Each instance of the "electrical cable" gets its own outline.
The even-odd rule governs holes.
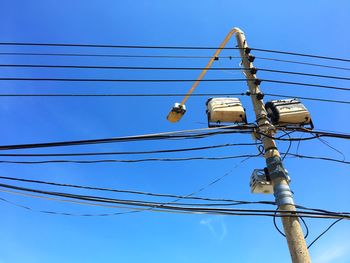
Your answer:
[[[259,154],[254,155],[250,154],[242,155],[230,156],[208,157],[195,157],[173,158],[155,158],[133,159],[109,159],[87,160],[46,160],[30,161],[8,160],[0,160],[0,163],[7,164],[22,164],[26,165],[31,164],[39,164],[62,163],[68,163],[85,164],[108,163],[130,163],[149,162],[164,161],[168,162],[187,161],[209,160],[210,161],[225,160],[241,158],[255,158],[260,156],[260,151]],[[288,156],[292,156],[297,158],[301,158],[319,160],[336,162],[348,165],[350,164],[350,161],[339,160],[337,159],[325,157],[315,156],[309,156],[285,152],[283,157]]]
[[[0,97],[182,97],[186,95],[187,94],[0,94]],[[191,97],[216,96],[244,96],[247,94],[243,93],[201,93],[199,94],[192,94]],[[348,102],[344,102],[346,103],[350,103],[350,101]]]
[[[35,211],[36,212],[40,212],[48,214],[58,215],[73,216],[106,216],[127,214],[141,212],[146,210],[136,207],[125,207],[113,205],[104,204],[81,201],[70,200],[64,199],[60,199],[52,197],[43,196],[19,192],[8,190],[0,189],[0,192],[4,192],[10,194],[17,195],[34,198],[43,199],[51,201],[55,201],[80,205],[109,208],[128,209],[129,211],[125,212],[121,212],[110,214],[78,214],[64,213],[52,211]],[[150,209],[151,212],[160,212],[180,214],[204,214],[219,215],[242,216],[271,216],[271,214],[266,213],[240,212],[209,211],[206,210],[202,211],[194,211],[188,210],[184,211],[178,210],[164,209],[160,210]],[[330,218],[316,215],[309,215],[306,217],[325,219],[323,218]],[[30,208],[21,206],[16,204],[16,206],[23,208],[27,210],[34,211],[34,210]],[[282,215],[278,217],[295,217],[295,215]],[[4,201],[4,198],[0,198],[0,200]]]
[[[336,224],[342,220],[342,218],[338,218],[340,219],[335,220],[331,225],[318,236],[309,244],[307,248],[309,249],[313,244],[327,232]]]
[[[238,50],[241,48],[235,47],[227,47],[223,48],[213,47],[188,46],[166,46],[144,45],[121,45],[99,44],[86,44],[64,43],[32,43],[26,42],[28,43],[22,42],[0,42],[1,47],[2,46],[41,46],[58,47],[56,46],[63,47],[73,47],[96,48],[107,48],[130,49],[163,49],[186,50],[215,50],[219,49],[234,50]]]
[[[300,154],[287,153],[288,156],[292,156],[298,158],[312,159],[319,160],[329,161],[345,164],[349,165],[350,163],[350,161],[341,160],[327,157],[313,156],[300,155]]]
[[[318,140],[329,148],[335,151],[341,155],[343,159],[344,162],[346,158],[343,152],[342,152],[331,145],[325,140],[321,138],[318,138]]]
[[[251,48],[251,50],[259,51],[262,52],[275,53],[287,55],[298,56],[313,58],[330,60],[346,62],[350,62],[350,59],[341,58],[325,56],[315,55],[303,53],[290,52],[284,51],[275,50],[267,49],[255,48]]]
[[[223,48],[203,46],[166,46],[144,45],[122,45],[100,44],[86,44],[64,43],[38,43],[30,42],[32,43],[26,42],[0,42],[0,45],[5,46],[43,46],[58,47],[56,46],[63,47],[73,47],[96,48],[108,48],[131,49],[164,49],[187,50],[215,50],[219,49],[224,50],[239,50],[242,48],[236,47],[223,47]],[[249,48],[252,50],[262,52],[283,54],[286,55],[298,56],[314,58],[346,62],[350,62],[350,59],[332,57],[301,53],[268,49],[256,48]]]
[[[139,55],[117,54],[95,54],[73,53],[44,53],[22,52],[0,52],[0,55],[11,56],[50,56],[73,57],[102,57],[125,58],[150,58],[181,59],[209,59],[213,56],[205,56],[183,55]],[[349,71],[350,68],[334,66],[315,63],[310,63],[298,61],[280,59],[257,56],[255,58],[263,60],[273,61],[287,63],[297,64],[318,67],[328,68],[341,70],[345,70]],[[236,58],[241,59],[241,56],[220,56],[216,59],[230,59]]]
[[[293,128],[282,126],[277,126],[277,128],[285,129],[286,130],[302,132],[314,134],[312,137],[298,138],[289,138],[287,139],[275,137],[265,133],[255,130],[255,133],[275,140],[286,141],[302,141],[316,139],[320,137],[327,137],[345,139],[350,139],[350,134],[341,133],[337,132],[326,132],[309,130],[304,128],[298,127],[293,127]]]
[[[288,147],[286,151],[281,159],[283,162],[285,158],[287,155],[288,155],[292,145],[293,140],[292,142],[290,139]],[[291,139],[290,133],[288,133],[284,131],[283,131],[288,138]],[[280,136],[279,138],[281,138]]]
[[[6,199],[0,196],[0,200],[7,203],[12,205],[29,211],[42,213],[46,214],[57,215],[70,216],[89,217],[94,217],[96,216],[101,217],[110,216],[114,216],[122,214],[131,213],[137,212],[139,210],[133,210],[125,212],[112,213],[94,214],[79,214],[63,212],[52,211],[44,210],[35,210],[31,207],[22,205]],[[20,194],[14,191],[5,191],[1,189],[0,190],[2,192],[4,192],[10,194]],[[26,195],[24,196],[31,197],[35,197],[39,198],[39,196],[30,195]],[[54,201],[64,201],[52,198],[49,200]]]
[[[263,60],[273,61],[287,63],[303,65],[318,67],[328,68],[340,70],[345,70],[350,71],[350,68],[334,66],[321,64],[315,63],[300,62],[300,61],[287,60],[274,58],[270,58],[258,56],[255,56],[255,58]]]
[[[328,85],[324,85],[308,83],[296,82],[285,81],[268,79],[261,79],[261,81],[272,83],[286,84],[289,85],[305,86],[318,88],[329,89],[341,90],[346,91],[350,91],[350,88],[340,87]],[[249,78],[248,80],[250,80]]]
[[[300,128],[286,128],[289,130],[293,130],[297,131],[302,132],[313,134],[318,137],[328,137],[337,138],[350,139],[350,134],[337,132],[337,131],[332,132],[328,132],[320,130],[315,130],[307,129],[303,127],[298,127]]]
[[[120,82],[151,83],[156,83],[171,82],[175,83],[180,82],[194,82],[198,80],[190,79],[106,79],[84,78],[10,78],[0,78],[0,81],[45,81],[68,82]],[[285,84],[289,85],[304,86],[326,89],[332,89],[337,90],[350,91],[350,88],[336,86],[315,84],[310,83],[294,82],[277,80],[267,79],[258,79],[261,81],[271,83]],[[239,82],[252,81],[256,81],[256,79],[201,79],[200,82]]]
[[[71,184],[51,182],[47,181],[28,179],[13,177],[0,176],[0,179],[20,182],[40,184],[47,185],[51,185],[61,187],[75,188],[80,189],[91,190],[111,192],[118,193],[123,193],[148,196],[157,197],[175,198],[180,199],[197,200],[215,202],[224,202],[238,204],[264,204],[275,205],[275,202],[267,201],[246,201],[229,199],[219,198],[211,198],[192,196],[188,196],[168,194],[163,194],[147,192],[138,191],[130,190],[125,190],[108,188],[88,186],[82,185]],[[205,187],[206,188],[216,183],[218,179],[216,179]]]
[[[0,55],[21,56],[53,56],[74,57],[104,57],[125,58],[165,58],[174,59],[172,58],[181,59],[209,59],[213,57],[211,56],[205,56],[183,55],[139,55],[117,54],[95,54],[73,53],[40,53],[18,52],[0,52]],[[228,57],[224,57],[227,58],[242,58],[239,56],[230,56]],[[221,56],[220,56],[220,58],[225,58]]]
[[[139,206],[148,206],[153,207],[159,205],[159,203],[148,204],[143,202],[133,201],[127,201],[119,199],[91,196],[71,194],[58,192],[46,191],[15,186],[3,184],[0,184],[0,187],[16,190],[38,193],[41,194],[57,196],[86,201],[103,202],[101,203],[114,204],[128,205]],[[170,206],[161,204],[161,208],[178,211],[186,211],[197,212],[202,213],[211,212],[219,214],[236,215],[251,215],[270,216],[274,216],[274,210],[261,209],[259,210],[255,209],[251,209],[215,208],[192,207]],[[300,216],[314,218],[341,218],[350,219],[350,216],[342,214],[336,213],[329,214],[325,213],[317,212],[311,212],[301,211],[297,213],[300,215],[296,215],[295,212],[280,210],[282,214],[276,215],[279,217],[296,217]]]
[[[275,216],[273,218],[273,223],[275,228],[282,236],[286,237],[286,236],[280,229],[277,225],[276,220],[276,214],[278,211],[278,207],[275,211]],[[304,234],[304,239],[306,239],[308,237],[309,233],[309,229],[304,219],[302,218],[304,217],[299,217],[303,223],[305,227],[306,231],[305,236]]]
[[[145,154],[168,153],[179,152],[194,151],[212,149],[228,147],[241,146],[252,146],[259,145],[259,143],[231,143],[229,144],[225,144],[205,146],[199,147],[185,148],[171,149],[163,150],[141,151],[114,152],[91,152],[69,153],[28,153],[22,154],[14,153],[16,154],[9,153],[11,154],[6,154],[0,153],[0,157],[51,157],[56,156],[54,157],[63,156],[89,156],[112,155],[124,155]]]
[[[204,138],[210,136],[222,134],[243,133],[252,132],[252,128],[248,125],[243,125],[239,126],[229,126],[221,128],[207,128],[188,130],[168,132],[141,135],[109,138],[97,139],[83,140],[42,143],[23,144],[11,145],[0,146],[0,150],[28,149],[31,148],[56,147],[66,146],[85,145],[92,144],[111,143],[122,142],[141,141],[150,140],[173,139],[191,139]]]
[[[0,94],[0,97],[182,97],[187,94]],[[293,98],[307,100],[324,102],[335,103],[346,104],[350,104],[350,101],[339,100],[325,99],[321,98],[305,97],[290,95],[275,94],[269,93],[264,93],[264,95],[268,96],[288,98]],[[198,94],[192,94],[191,97],[198,97],[219,96],[247,96],[247,93],[200,93]]]
[[[0,64],[0,67],[17,68],[59,68],[68,69],[66,68],[73,69],[97,69],[120,70],[182,70],[203,70],[203,67],[157,67],[135,66],[107,66],[85,65],[49,65],[27,64]],[[346,77],[317,74],[314,74],[302,72],[287,71],[272,69],[260,68],[256,68],[256,70],[260,71],[276,73],[285,74],[299,75],[313,77],[326,78],[342,80],[350,80],[350,78]],[[227,67],[219,67],[215,68],[208,68],[208,70],[213,71],[226,71],[239,70],[237,71],[244,70],[251,70],[248,68],[243,68],[237,67],[239,68]]]
[[[150,58],[181,59],[209,59],[213,56],[205,56],[183,55],[141,55],[119,54],[95,54],[73,53],[44,53],[22,52],[0,52],[0,55],[11,56],[50,56],[73,57],[103,57],[126,58]],[[334,66],[315,63],[310,63],[298,61],[280,59],[257,56],[255,58],[263,60],[273,61],[287,63],[297,64],[318,67],[328,68],[342,70],[348,70],[349,72],[350,68]],[[230,59],[236,58],[241,59],[241,56],[220,56],[216,59]]]
[[[206,160],[214,161],[215,160],[224,160],[250,157],[251,158],[260,156],[260,154],[255,155],[249,154],[244,155],[231,156],[213,157],[196,157],[174,158],[151,158],[127,160],[108,159],[90,160],[51,160],[29,161],[6,160],[0,160],[0,163],[7,164],[38,164],[61,163],[69,163],[84,164],[107,163],[135,163],[144,162],[165,161],[170,162],[183,161]]]

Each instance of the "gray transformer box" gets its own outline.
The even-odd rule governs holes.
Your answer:
[[[224,124],[229,125],[233,123],[246,123],[246,115],[245,110],[242,105],[238,98],[210,98],[206,103],[207,109],[208,123],[208,127],[223,126]]]
[[[306,107],[297,99],[286,99],[282,100],[273,100],[265,104],[265,107],[270,118],[273,124],[285,125],[301,126],[310,125],[312,129],[313,126],[310,114]]]

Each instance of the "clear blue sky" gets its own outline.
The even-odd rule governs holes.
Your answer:
[[[350,58],[349,44],[350,5],[348,1],[237,1],[51,1],[13,1],[2,1],[0,12],[1,21],[0,42],[94,43],[99,44],[132,45],[218,46],[232,27],[239,27],[245,32],[250,46],[255,47]],[[286,241],[275,229],[270,218],[214,216],[204,215],[180,215],[148,212],[110,217],[70,217],[32,212],[1,202],[0,263],[75,262],[199,262],[203,263],[224,262],[290,262]],[[0,118],[2,122],[0,145],[8,144],[100,138],[141,134],[206,127],[205,102],[207,98],[190,98],[187,104],[188,111],[182,121],[176,124],[169,124],[164,117],[177,98],[12,98],[0,97]],[[236,166],[240,160],[175,162],[124,164],[71,164],[21,165],[1,164],[1,175],[61,182],[163,193],[189,194],[231,170],[231,174],[223,180],[202,192],[200,196],[219,197],[247,200],[273,200],[272,196],[250,194],[249,179],[253,169],[264,167],[264,160],[254,158]],[[298,204],[338,211],[350,211],[350,176],[348,165],[321,161],[287,158],[285,164],[292,178],[291,186]],[[192,83],[62,83],[10,82],[0,81],[1,93],[56,93],[60,92],[93,93],[185,93]],[[1,77],[144,78],[196,78],[199,72],[143,72],[53,69],[1,69]],[[188,60],[151,60],[141,59],[22,57],[0,56],[0,63],[75,64],[128,66],[205,66],[206,59]],[[232,135],[201,140],[183,141],[138,142],[59,149],[55,152],[79,151],[108,151],[173,148],[251,141],[250,135]],[[344,221],[337,225],[311,248],[310,252],[314,262],[350,262],[349,223]],[[347,132],[349,128],[349,105],[303,101],[311,112],[316,129]],[[26,47],[11,47],[1,46],[0,52],[69,52],[135,54],[212,55],[213,51],[164,51]],[[0,197],[40,210],[81,213],[117,212],[113,210],[57,203],[0,193]],[[350,100],[347,92],[263,83],[261,87],[265,92]],[[255,66],[350,77],[349,72],[257,60]],[[341,155],[318,141],[300,143],[299,153],[326,156],[341,159]],[[196,92],[245,92],[246,83],[201,83]],[[163,155],[168,157],[253,154],[257,152],[253,146],[194,153]],[[261,77],[350,87],[348,82],[304,77],[259,73]],[[332,222],[325,220],[306,220],[311,231],[308,243]],[[342,140],[327,140],[331,145],[344,153],[347,159],[350,153],[349,142]],[[243,78],[239,72],[209,72],[206,78]],[[347,63],[298,58],[303,61],[350,67]],[[239,60],[219,60],[215,66],[237,67]],[[241,98],[246,108],[249,121],[254,121],[249,98]],[[291,57],[260,53],[255,55],[292,59]],[[237,51],[224,51],[223,54],[237,56]],[[283,151],[288,144],[279,144]],[[236,44],[234,39],[230,43],[231,48]]]

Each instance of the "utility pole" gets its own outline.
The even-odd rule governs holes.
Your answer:
[[[273,187],[276,203],[282,216],[282,221],[286,238],[293,263],[311,263],[311,261],[294,203],[293,196],[289,186],[289,180],[287,172],[284,168],[277,146],[273,138],[275,132],[275,128],[270,121],[267,115],[263,100],[263,94],[260,90],[260,81],[256,76],[257,69],[253,65],[254,58],[250,53],[251,49],[248,46],[244,33],[238,28],[233,28],[228,34],[193,85],[181,103],[176,103],[169,113],[167,119],[171,122],[176,122],[180,120],[185,113],[186,109],[184,104],[202,79],[215,60],[217,60],[220,53],[233,35],[235,34],[238,44],[248,86],[256,117],[258,135],[262,142],[265,150],[265,156],[267,168]],[[287,215],[293,214],[292,217]]]
[[[275,130],[269,119],[268,119],[263,100],[263,96],[259,86],[260,82],[256,75],[256,70],[253,65],[254,57],[249,54],[251,50],[248,46],[244,33],[239,28],[234,28],[238,45],[242,59],[242,64],[245,69],[244,72],[247,79],[247,83],[254,108],[256,119],[261,140],[265,149],[265,155],[266,163],[270,178],[273,186],[275,199],[279,210],[294,212],[297,215],[292,193],[289,186],[287,170],[285,170],[276,144],[273,138]],[[286,216],[282,218],[284,230],[292,260],[293,263],[309,263],[311,261],[298,217],[290,217]],[[279,213],[283,215],[283,211]],[[267,136],[261,135],[266,134]]]

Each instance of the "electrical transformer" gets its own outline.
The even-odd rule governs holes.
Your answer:
[[[211,98],[206,101],[207,110],[206,110],[208,118],[208,127],[216,127],[228,125],[234,123],[240,124],[241,123],[247,123],[245,111],[239,99],[237,98]]]
[[[313,125],[310,114],[306,107],[297,99],[286,99],[282,100],[273,100],[264,104],[267,111],[268,115],[271,120],[273,124],[283,125],[285,126],[289,125],[296,126],[303,126],[308,125],[313,129]]]
[[[256,193],[271,194],[273,193],[273,187],[270,180],[269,179],[264,170],[265,169],[254,169],[250,179],[250,188],[252,193]]]

